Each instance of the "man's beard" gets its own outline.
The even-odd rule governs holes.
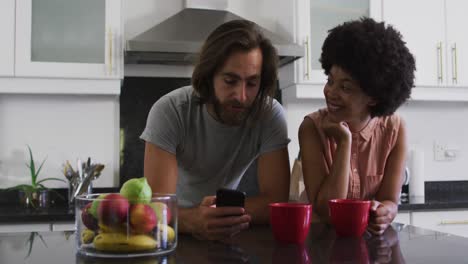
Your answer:
[[[236,100],[232,100],[222,103],[215,97],[213,104],[216,115],[219,120],[224,124],[232,126],[238,126],[242,124],[247,118],[250,112],[251,107],[243,104]],[[241,111],[235,111],[230,108],[232,107],[241,107],[244,109]]]

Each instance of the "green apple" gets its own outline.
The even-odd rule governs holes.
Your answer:
[[[123,184],[120,190],[120,194],[127,198],[131,204],[142,203],[150,203],[152,196],[152,191],[145,177],[140,178],[134,178],[127,181]]]

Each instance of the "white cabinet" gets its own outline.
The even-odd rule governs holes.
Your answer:
[[[61,231],[72,231],[76,230],[74,221],[61,221],[59,222],[36,222],[32,223],[8,224],[0,224],[0,233],[5,233],[26,232],[38,232]]]
[[[0,0],[0,33],[2,36],[0,43],[0,76],[14,76],[14,44],[15,6],[15,0]]]
[[[412,225],[438,231],[460,236],[468,237],[468,211],[464,210],[447,210],[443,211],[438,211],[416,212],[411,212]]]
[[[447,73],[448,77],[448,81],[455,85],[464,86],[468,86],[468,77],[466,73],[468,70],[468,34],[466,34],[466,25],[468,22],[468,17],[465,12],[468,8],[468,3],[464,0],[446,0],[446,20],[447,26],[446,30],[447,36],[447,59],[449,62],[448,69],[451,70]]]
[[[38,223],[17,224],[0,224],[0,233],[5,233],[24,232],[46,232],[50,231],[51,227],[52,226],[48,223],[43,223],[38,222]]]
[[[400,0],[383,0],[382,7],[382,19],[387,23],[394,25],[402,34],[407,43],[408,47],[415,57],[416,61],[416,85],[425,87],[438,86],[467,86],[468,82],[467,78],[462,72],[467,70],[468,58],[468,38],[464,32],[464,27],[468,22],[468,18],[464,12],[468,7],[468,2],[461,0],[414,0],[410,1]]]
[[[295,62],[290,72],[283,74],[280,79],[281,88],[286,92],[288,97],[304,99],[323,99],[323,88],[326,82],[326,77],[319,61],[322,45],[330,29],[349,20],[355,20],[364,17],[381,18],[381,0],[357,0],[353,1],[343,0],[296,0],[295,3],[295,39],[296,43],[304,46],[305,50],[305,56]],[[294,76],[293,78],[288,76]]]
[[[411,219],[410,214],[412,214],[408,211],[403,211],[405,212],[398,212],[398,213],[393,222],[400,223],[407,225],[410,225],[411,223]]]
[[[55,222],[51,224],[51,231],[74,231],[76,230],[75,223],[74,221],[66,221],[62,222]]]
[[[296,62],[296,83],[303,84],[325,84],[326,78],[321,67],[319,60],[321,53],[321,49],[323,42],[328,34],[328,30],[346,21],[357,19],[363,16],[370,17],[370,7],[373,0],[360,0],[356,1],[340,0],[328,1],[330,0],[298,0],[297,5],[297,42],[304,45],[305,49],[305,56]]]
[[[16,43],[15,76],[20,77],[46,77],[100,79],[120,79],[123,75],[123,41],[121,11],[121,0],[82,0],[78,1],[70,0],[64,0],[60,1],[50,0],[35,1],[31,0],[17,0],[16,5]]]

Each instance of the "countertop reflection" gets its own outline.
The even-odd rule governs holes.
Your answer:
[[[190,236],[180,234],[176,251],[168,256],[136,258],[130,260],[125,258],[110,259],[86,257],[76,253],[75,232],[40,232],[36,234],[26,233],[12,233],[0,234],[0,263],[16,264],[21,263],[47,264],[52,263],[133,263],[137,264],[176,263],[317,263],[466,263],[468,243],[468,239],[447,234],[399,224],[395,224],[385,232],[384,236],[373,236],[367,233],[361,238],[341,238],[336,236],[334,230],[326,225],[313,223],[309,235],[304,245],[286,245],[275,242],[269,226],[255,226],[241,233],[229,241],[217,242],[200,241]]]

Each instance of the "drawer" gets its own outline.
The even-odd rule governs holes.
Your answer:
[[[51,230],[54,231],[74,231],[76,230],[75,226],[75,222],[73,221],[69,221],[65,222],[55,222],[51,224]]]
[[[398,213],[393,222],[400,223],[407,225],[409,225],[411,224],[410,217],[410,212],[398,212]]]
[[[460,236],[468,237],[468,210],[447,210],[445,211],[437,211],[415,212],[411,212],[412,225],[425,228]]]
[[[0,224],[0,233],[5,233],[24,232],[47,232],[51,230],[51,225],[48,223],[29,223],[27,224]]]

